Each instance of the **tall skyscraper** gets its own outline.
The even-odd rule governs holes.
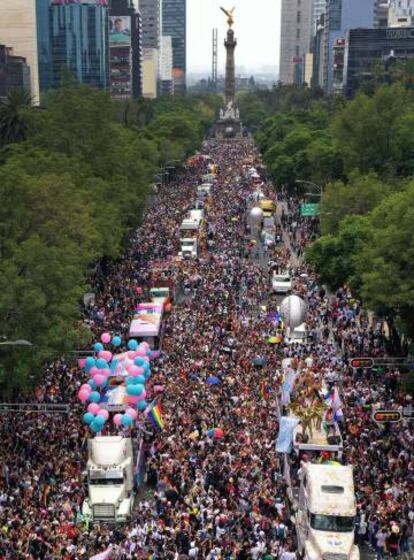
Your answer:
[[[171,36],[172,40],[173,58],[173,72],[174,94],[184,94],[186,90],[186,0],[163,0],[162,7],[162,35]]]
[[[345,38],[348,30],[358,28],[373,28],[375,23],[376,4],[376,0],[343,0],[327,0],[325,25],[324,48],[323,71],[323,84],[319,84],[330,94],[333,90],[334,62],[334,55],[335,49],[338,44],[337,41]]]
[[[0,42],[14,49],[14,54],[25,58],[30,68],[31,92],[35,105],[39,102],[38,50],[37,41],[36,7],[34,0],[0,0]]]
[[[374,24],[376,28],[384,28],[388,27],[389,0],[376,0],[375,11],[375,19]]]
[[[313,0],[282,0],[281,31],[279,78],[283,84],[299,84],[303,82],[304,76],[304,69],[306,54],[309,52],[311,39],[312,17]]]
[[[142,38],[141,19],[140,13],[135,10],[132,0],[112,0],[109,18],[109,51],[110,83],[111,97],[119,99],[127,99],[132,97],[136,98],[142,96],[142,47],[141,42]]]
[[[108,63],[108,0],[82,0],[79,4],[78,0],[37,0],[38,42],[40,82],[40,89],[44,91],[51,88],[60,86],[65,69],[69,70],[79,82],[102,88],[107,88],[109,84]],[[118,32],[125,35],[130,34],[130,30],[123,26]]]

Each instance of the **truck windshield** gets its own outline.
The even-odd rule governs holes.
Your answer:
[[[315,514],[311,514],[311,527],[316,530],[322,531],[343,532],[350,532],[354,530],[354,517],[349,517]]]
[[[91,478],[88,482],[92,485],[98,485],[102,486],[107,485],[122,485],[124,481],[122,477],[120,478],[105,478],[95,479]]]

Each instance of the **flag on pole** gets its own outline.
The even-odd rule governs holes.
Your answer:
[[[162,418],[162,413],[161,406],[158,402],[157,404],[155,401],[150,405],[150,408],[148,412],[147,417],[152,423],[154,427],[158,430],[162,430],[164,427],[164,422]]]
[[[269,395],[269,387],[266,381],[264,380],[263,379],[261,386],[261,399],[266,401]]]

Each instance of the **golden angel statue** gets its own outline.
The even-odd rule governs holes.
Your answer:
[[[235,10],[235,8],[234,6],[231,10],[227,10],[222,7],[219,8],[225,13],[228,18],[227,22],[230,28],[234,23],[234,19],[233,15]]]

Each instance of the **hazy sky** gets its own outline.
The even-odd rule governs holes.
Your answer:
[[[212,33],[213,26],[218,28],[218,71],[223,74],[225,61],[225,49],[223,43],[227,26],[225,14],[219,9],[220,5],[229,10],[236,5],[234,30],[238,43],[236,50],[236,65],[245,67],[247,71],[257,70],[262,66],[271,66],[275,72],[278,65],[279,55],[280,27],[280,0],[187,0],[187,68],[189,72],[211,71]]]

